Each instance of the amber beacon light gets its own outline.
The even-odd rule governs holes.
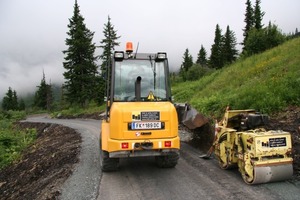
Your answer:
[[[126,52],[129,53],[133,52],[133,46],[132,42],[127,42],[126,45]]]

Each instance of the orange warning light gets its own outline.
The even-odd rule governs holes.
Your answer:
[[[129,53],[133,52],[133,46],[132,42],[127,42],[126,45],[126,52]]]

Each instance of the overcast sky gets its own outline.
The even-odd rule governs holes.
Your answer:
[[[137,0],[78,0],[80,11],[84,18],[87,28],[94,32],[94,41],[98,46],[103,38],[103,27],[109,15],[117,33],[121,37],[119,41],[121,45],[116,50],[124,50],[126,41],[133,41],[135,49],[139,41],[139,52],[158,52],[164,51],[168,53],[169,61],[172,69],[178,70],[181,63],[184,51],[187,47],[195,60],[202,44],[209,54],[213,43],[216,24],[219,24],[223,34],[228,24],[235,33],[239,43],[243,40],[244,17],[246,0],[153,0],[149,1]],[[47,82],[63,82],[63,75],[64,69],[62,64],[64,56],[62,51],[67,49],[65,42],[67,35],[69,20],[73,14],[74,0],[0,0],[0,102],[10,86],[20,95],[29,90],[35,90],[40,83],[44,70]],[[297,27],[300,31],[300,0],[262,0],[261,9],[266,13],[262,21],[266,26],[269,21],[276,24],[285,33],[293,33]],[[100,48],[96,53],[101,54]],[[252,0],[253,6],[256,1]]]

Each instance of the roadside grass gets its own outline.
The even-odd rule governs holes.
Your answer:
[[[30,129],[20,130],[14,126],[14,123],[21,120],[26,118],[26,111],[1,111],[0,114],[0,170],[9,165],[20,158],[23,150],[33,143],[36,139],[37,133],[36,129]],[[52,117],[57,117],[58,115],[65,116],[72,116],[76,117],[83,114],[90,114],[103,112],[105,109],[105,105],[98,106],[94,103],[90,103],[86,108],[82,108],[78,106],[71,107],[67,109],[61,111],[57,111],[52,113]],[[32,112],[35,114],[46,113],[47,111],[40,110]]]
[[[246,59],[240,60],[233,64],[216,71],[215,72],[196,81],[185,82],[177,84],[172,87],[172,91],[176,102],[188,102],[200,112],[208,116],[213,116],[220,117],[224,110],[228,105],[233,109],[255,109],[264,113],[271,113],[282,109],[290,105],[300,105],[300,37],[286,42],[282,45],[261,54],[255,55]]]
[[[0,115],[0,169],[1,169],[7,166],[17,159],[20,158],[22,152],[26,147],[34,142],[36,138],[36,130],[34,129],[18,130],[18,129],[14,127],[14,122],[25,118],[26,115],[25,112],[19,111],[9,111],[5,112],[1,112]]]

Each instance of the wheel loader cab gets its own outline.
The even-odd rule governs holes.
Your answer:
[[[154,156],[158,166],[163,167],[173,167],[178,163],[180,142],[178,135],[178,122],[176,110],[171,101],[171,92],[169,78],[169,73],[167,57],[167,53],[147,54],[117,51],[113,54],[110,76],[107,82],[107,91],[108,97],[106,118],[102,123],[102,130],[100,139],[101,153],[101,165],[103,171],[112,171],[117,169],[119,158],[125,157]]]
[[[149,54],[144,55],[135,55],[135,58],[129,59],[127,55],[124,59],[115,59],[113,63],[113,88],[111,96],[113,96],[113,102],[130,102],[134,101],[138,102],[149,101],[170,101],[170,88],[169,83],[167,77],[168,76],[167,61],[166,59],[156,59],[157,55]],[[116,52],[115,55],[119,53],[121,52]]]

